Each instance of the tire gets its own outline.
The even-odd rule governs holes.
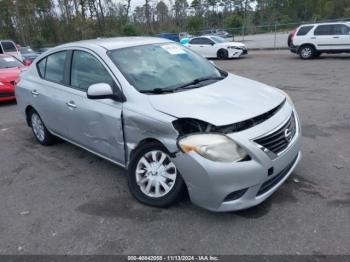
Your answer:
[[[129,189],[133,196],[140,202],[147,205],[157,207],[167,207],[175,203],[184,195],[186,187],[184,182],[179,172],[171,161],[169,154],[163,146],[157,143],[152,142],[140,147],[136,149],[132,156],[128,170],[128,183]],[[168,169],[165,168],[169,165]]]
[[[35,110],[31,110],[29,113],[30,126],[31,126],[34,136],[38,142],[42,145],[46,146],[51,145],[55,142],[55,137],[48,131],[39,115]]]
[[[221,60],[225,60],[228,59],[228,51],[225,49],[221,49],[219,50],[218,50],[217,54],[217,58]]]
[[[314,47],[310,45],[305,45],[300,48],[299,53],[300,58],[305,60],[314,58],[316,54],[316,51]]]

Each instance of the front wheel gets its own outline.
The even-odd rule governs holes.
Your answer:
[[[184,181],[168,153],[164,147],[156,143],[151,143],[137,149],[131,160],[128,171],[128,182],[129,188],[134,197],[141,202],[148,205],[158,207],[166,207],[174,203],[183,195],[185,187]]]
[[[309,45],[305,45],[307,46],[302,46],[299,51],[300,58],[304,59],[307,60],[305,59],[310,59],[314,57],[316,53],[315,49],[313,49],[315,48]]]
[[[217,58],[223,60],[229,59],[228,58],[229,55],[227,50],[225,49],[221,49],[219,50],[218,50],[217,54]]]

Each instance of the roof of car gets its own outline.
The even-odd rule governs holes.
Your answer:
[[[113,38],[100,38],[88,40],[84,40],[76,42],[74,42],[63,45],[65,47],[74,46],[87,47],[93,45],[99,46],[104,48],[108,50],[110,50],[128,47],[144,45],[149,44],[162,43],[173,42],[167,39],[154,37],[115,37]]]
[[[310,26],[319,25],[323,25],[338,24],[342,24],[347,23],[345,24],[350,24],[350,22],[348,21],[339,21],[337,22],[327,22],[313,23],[303,24],[300,26]]]

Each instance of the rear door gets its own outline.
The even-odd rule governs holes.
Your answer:
[[[68,139],[71,139],[70,132],[70,128],[66,121],[70,109],[66,106],[67,80],[67,74],[66,69],[69,64],[68,58],[69,58],[70,51],[65,50],[59,51],[49,55],[37,63],[37,68],[41,78],[32,86],[31,93],[33,97],[33,105],[34,107],[42,118],[46,126],[52,131]]]

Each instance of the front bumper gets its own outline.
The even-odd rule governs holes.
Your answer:
[[[272,158],[258,147],[253,141],[259,136],[277,128],[291,116],[293,108],[287,103],[278,113],[268,120],[254,127],[244,131],[228,135],[249,153],[252,160],[235,163],[221,163],[208,160],[195,153],[191,153],[185,154],[181,153],[176,157],[173,160],[184,179],[188,189],[191,200],[193,203],[208,210],[221,212],[226,211],[233,211],[248,208],[259,204],[273,194],[291,174],[301,159],[301,134],[299,120],[296,112],[294,112],[297,125],[297,130],[293,139],[285,150],[275,158]]]

